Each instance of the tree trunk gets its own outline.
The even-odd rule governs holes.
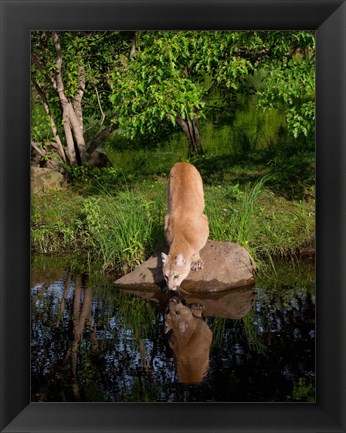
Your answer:
[[[78,163],[83,164],[86,162],[86,149],[83,131],[83,127],[81,122],[82,118],[81,109],[81,99],[83,95],[85,83],[84,71],[83,67],[79,69],[79,87],[74,102],[78,112],[80,112],[80,120],[73,106],[66,96],[64,86],[62,75],[62,54],[59,36],[57,32],[53,32],[53,38],[57,54],[56,71],[56,86],[63,112],[64,131],[65,133],[70,165],[73,166]],[[76,144],[76,149],[75,147],[73,137],[75,138]],[[78,158],[76,152],[78,150]]]
[[[78,156],[79,154],[80,161],[79,161],[81,165],[85,164],[87,160],[86,155],[86,148],[84,136],[83,129],[73,107],[71,103],[69,103],[69,109],[68,113],[71,127],[78,151]]]
[[[71,167],[77,165],[77,159],[75,150],[74,145],[73,135],[72,134],[70,121],[68,113],[68,105],[63,105],[62,103],[63,115],[63,126],[66,140],[67,152],[69,163]]]
[[[178,124],[182,129],[187,136],[189,151],[188,156],[191,157],[197,155],[203,155],[203,149],[198,129],[197,122],[198,122],[196,118],[192,120],[190,118],[187,114],[185,121],[181,116],[177,116],[176,120]]]
[[[139,32],[137,30],[134,34],[133,42],[131,47],[130,54],[130,59],[132,59],[135,52],[136,52],[137,46],[137,41],[139,36]]]
[[[78,65],[78,88],[72,102],[73,107],[81,127],[81,128],[83,132],[83,122],[82,103],[82,99],[84,94],[85,86],[85,69],[82,65]]]
[[[85,70],[83,66],[79,64],[78,69],[78,88],[76,93],[73,99],[72,104],[70,108],[70,115],[71,123],[73,127],[73,132],[79,152],[80,159],[82,165],[87,161],[86,150],[86,145],[84,137],[83,115],[82,110],[82,99],[84,94],[85,84]]]

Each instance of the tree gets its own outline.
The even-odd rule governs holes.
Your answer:
[[[147,32],[141,33],[137,43],[137,48],[130,59],[122,57],[116,65],[110,77],[110,85],[112,89],[111,99],[118,114],[118,120],[125,133],[133,138],[138,131],[142,133],[147,130],[155,132],[163,122],[170,121],[174,126],[179,125],[187,137],[190,156],[194,154],[199,154],[203,152],[198,126],[199,119],[205,117],[206,107],[206,101],[216,87],[223,87],[227,89],[236,89],[242,77],[246,76],[252,69],[252,63],[237,53],[238,43],[240,39],[238,33],[224,32]]]
[[[115,128],[114,116],[110,115],[108,94],[109,88],[105,79],[110,61],[128,49],[129,34],[125,32],[33,32],[32,37],[32,74],[31,79],[33,88],[34,104],[40,100],[45,110],[38,120],[48,122],[51,133],[50,141],[41,142],[40,134],[43,128],[33,126],[33,134],[32,147],[42,156],[47,156],[48,150],[53,148],[54,153],[58,155],[62,163],[70,166],[83,165],[89,160],[92,153]],[[85,121],[87,117],[87,126]]]
[[[138,134],[155,134],[171,125],[180,127],[187,137],[189,156],[204,153],[198,125],[215,108],[209,103],[218,88],[225,111],[229,109],[234,93],[248,91],[249,75],[263,76],[261,84],[255,88],[258,104],[261,108],[280,107],[286,110],[288,129],[296,137],[310,134],[314,129],[314,61],[315,43],[313,32],[245,32],[207,31],[166,31],[162,32],[32,32],[32,90],[33,98],[32,149],[47,160],[52,150],[63,164],[72,166],[84,164],[107,136],[119,125],[121,134],[133,138]]]
[[[268,50],[268,56],[261,66],[261,71],[263,74],[262,82],[257,91],[258,101],[258,105],[264,109],[285,107],[288,131],[296,138],[314,133],[315,129],[315,38],[313,32],[268,32],[265,37]]]
[[[130,59],[126,57],[119,58],[110,76],[110,85],[112,89],[111,100],[118,114],[118,121],[125,134],[132,138],[139,132],[143,133],[149,131],[153,133],[167,121],[180,126],[187,137],[189,156],[203,152],[198,126],[199,120],[205,118],[209,108],[207,102],[217,87],[226,95],[239,91],[249,76],[261,70],[265,72],[264,85],[258,89],[259,105],[264,109],[283,101],[288,107],[287,116],[290,130],[307,133],[311,123],[311,108],[314,104],[311,90],[314,86],[314,39],[312,34],[307,32],[210,32],[206,31],[166,32],[144,32],[140,34]],[[299,103],[306,98],[306,105],[301,105],[298,112]],[[297,62],[299,50],[305,50]],[[276,77],[280,77],[280,82],[277,86]]]

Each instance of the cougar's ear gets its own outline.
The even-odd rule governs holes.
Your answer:
[[[164,254],[166,253],[161,252],[161,258],[164,265],[167,260],[168,256],[169,255]]]
[[[183,253],[179,253],[176,257],[176,264],[179,266],[184,265],[188,262],[187,261]]]

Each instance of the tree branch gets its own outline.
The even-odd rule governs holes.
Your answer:
[[[101,119],[99,125],[100,128],[103,125],[105,118],[106,117],[101,105],[101,103],[98,91],[96,86],[95,85],[95,89],[98,103],[101,114]]]
[[[49,119],[50,125],[52,132],[54,138],[56,142],[56,147],[55,147],[59,155],[65,163],[66,161],[66,155],[62,143],[58,134],[56,125],[52,114],[49,105],[47,93],[43,91],[39,84],[36,81],[32,76],[32,82],[36,90],[41,98],[42,99],[45,110]]]
[[[33,141],[31,141],[31,145],[34,150],[42,157],[45,157],[47,153],[44,149],[40,149],[37,144]],[[57,168],[51,160],[47,159],[46,164],[51,167],[54,171],[58,171]]]
[[[43,157],[44,156],[46,155],[46,152],[42,149],[39,148],[37,144],[33,141],[31,141],[31,145],[36,152]]]
[[[51,83],[54,89],[56,89],[57,86],[55,78],[51,75],[45,72],[45,70],[44,65],[41,59],[40,59],[33,51],[31,55],[32,61],[32,63],[42,72],[43,72],[48,79]]]
[[[217,88],[218,84],[215,80],[210,87],[203,96],[203,101],[205,101],[216,88]]]
[[[87,150],[88,155],[91,155],[101,144],[110,134],[112,132],[116,129],[116,125],[113,124],[106,127],[94,137],[90,145]]]
[[[80,123],[72,105],[69,101],[65,94],[62,76],[62,53],[60,39],[57,32],[52,32],[53,38],[57,56],[56,67],[57,65],[56,75],[57,89],[59,97],[63,110],[63,116],[64,128],[66,139],[69,159],[72,166],[76,164],[77,160],[74,145],[73,136],[75,137],[77,146],[82,164],[86,162],[85,145],[83,133]]]

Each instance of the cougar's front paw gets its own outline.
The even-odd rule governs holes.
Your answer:
[[[192,262],[191,266],[191,270],[196,271],[200,269],[203,269],[204,265],[203,261],[200,258],[199,260]]]
[[[204,309],[205,311],[205,307],[203,304],[195,303],[194,304],[190,304],[189,306],[194,317],[201,318],[202,318],[203,314]]]

